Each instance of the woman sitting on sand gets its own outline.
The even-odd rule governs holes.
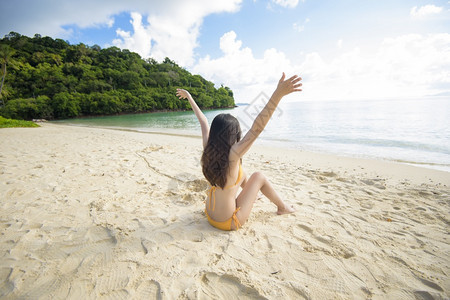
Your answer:
[[[188,91],[181,89],[177,89],[177,96],[181,99],[188,99],[193,110],[198,119],[201,126],[204,150],[201,158],[203,174],[211,185],[208,195],[205,212],[211,225],[222,230],[236,230],[244,224],[248,218],[259,191],[269,198],[278,208],[277,214],[294,213],[293,207],[285,204],[273,188],[271,184],[261,172],[255,172],[248,179],[242,168],[241,163],[242,158],[248,151],[256,139],[264,129],[280,101],[284,96],[297,91],[301,91],[301,78],[295,75],[286,80],[284,72],[274,92],[269,101],[256,118],[251,128],[241,140],[241,130],[238,120],[230,114],[220,114],[215,117],[210,129],[206,118],[197,105]],[[240,186],[243,190],[236,196]]]

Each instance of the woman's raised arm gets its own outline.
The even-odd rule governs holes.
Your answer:
[[[251,128],[240,142],[236,143],[231,149],[232,150],[230,154],[237,158],[241,158],[250,148],[256,139],[262,132],[269,121],[280,101],[283,97],[293,92],[297,92],[301,90],[302,83],[300,83],[301,77],[295,75],[286,80],[284,72],[283,72],[282,76],[278,83],[277,87],[270,99],[263,109],[258,115],[255,120]]]
[[[203,143],[203,147],[205,148],[208,140],[209,134],[209,125],[207,119],[198,106],[192,97],[189,92],[183,89],[177,89],[177,93],[176,94],[179,98],[180,99],[188,99],[189,102],[199,122],[201,127]]]

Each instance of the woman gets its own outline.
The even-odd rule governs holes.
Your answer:
[[[267,124],[280,101],[283,97],[293,92],[301,91],[301,78],[295,75],[286,80],[284,72],[275,91],[266,105],[255,119],[251,128],[241,140],[241,132],[238,120],[229,114],[221,114],[215,117],[210,129],[206,118],[197,105],[187,90],[177,89],[177,96],[181,99],[188,99],[193,110],[201,126],[204,150],[201,158],[203,174],[211,185],[208,195],[205,212],[211,225],[222,230],[236,230],[244,224],[248,218],[259,191],[260,191],[276,205],[278,214],[285,214],[294,212],[294,208],[284,203],[265,176],[260,172],[255,172],[248,179],[243,170],[241,164],[242,157],[246,154]],[[237,195],[240,186],[243,190]]]

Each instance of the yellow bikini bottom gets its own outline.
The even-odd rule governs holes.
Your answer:
[[[236,214],[240,209],[240,207],[238,207],[234,212],[233,214],[228,220],[220,222],[213,220],[208,214],[206,208],[205,211],[206,215],[209,223],[213,226],[219,229],[227,231],[233,230],[231,228],[232,221],[234,221],[236,229],[236,230],[240,228],[242,226],[241,225],[236,215]]]

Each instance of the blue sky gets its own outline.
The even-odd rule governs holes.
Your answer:
[[[120,0],[100,1],[83,0],[75,1],[61,0],[56,2],[51,0],[17,0],[0,2],[0,11],[8,11],[0,20],[0,36],[12,31],[31,36],[36,33],[66,40],[73,44],[82,43],[104,47],[116,46],[134,51],[145,57],[152,57],[160,61],[167,56],[193,73],[200,74],[218,85],[223,84],[233,89],[237,102],[248,102],[262,91],[270,94],[283,70],[288,74],[300,74],[304,79],[304,92],[287,101],[310,100],[333,100],[415,98],[443,95],[450,96],[450,1],[414,0],[379,1],[361,0],[193,0],[189,1],[177,0],[164,1],[144,0],[124,1]]]

